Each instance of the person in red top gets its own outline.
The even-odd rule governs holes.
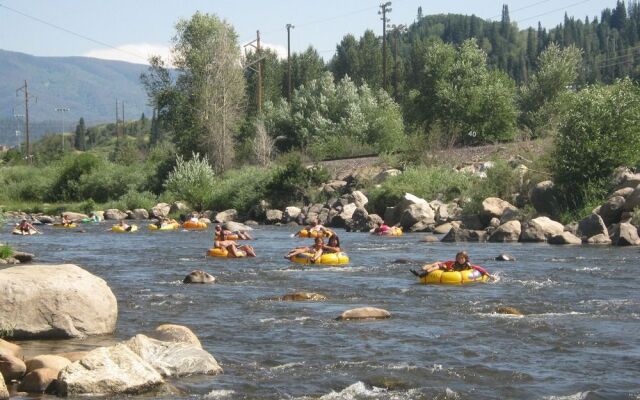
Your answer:
[[[437,262],[430,264],[424,265],[421,272],[411,270],[416,276],[423,277],[433,271],[440,269],[448,271],[461,271],[471,269],[477,270],[479,272],[483,275],[487,275],[491,279],[495,281],[496,277],[483,268],[476,265],[471,264],[469,260],[469,254],[465,251],[461,251],[456,254],[455,261]]]

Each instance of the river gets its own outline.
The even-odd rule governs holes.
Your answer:
[[[81,226],[84,231],[44,227],[44,236],[16,237],[3,230],[2,239],[25,251],[35,253],[39,263],[74,263],[105,279],[118,299],[119,317],[115,334],[83,340],[20,342],[28,355],[88,349],[126,339],[167,322],[189,326],[226,371],[222,375],[185,377],[172,382],[181,393],[163,396],[167,398],[265,399],[640,399],[640,254],[637,248],[554,246],[543,244],[466,244],[420,243],[421,233],[389,238],[340,231],[341,242],[351,259],[350,265],[338,267],[305,267],[282,258],[290,248],[309,241],[290,237],[294,227],[260,227],[253,232],[257,258],[227,259],[205,257],[213,232],[150,232],[145,229],[133,234],[106,233],[107,224]],[[408,270],[418,265],[393,262],[401,258],[422,262],[451,259],[460,248],[468,250],[473,261],[499,276],[498,282],[460,287],[419,284]],[[393,313],[391,319],[376,321],[335,321],[343,310],[364,306],[381,307]],[[310,291],[327,295],[327,302],[280,302],[266,299],[297,291]],[[185,274],[200,268],[217,277],[218,283],[211,285],[182,285]],[[521,317],[494,313],[497,306],[516,307],[526,315]],[[497,262],[492,259],[503,251],[517,257],[517,262]]]

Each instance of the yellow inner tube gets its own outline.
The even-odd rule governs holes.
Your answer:
[[[234,257],[230,254],[228,250],[219,248],[212,248],[208,250],[207,255],[213,257],[220,257],[235,258],[239,258],[246,257],[246,253],[243,251],[238,249],[238,253],[239,257]]]
[[[225,235],[224,240],[233,240],[233,241],[237,240],[241,240],[237,234],[227,234],[229,235]],[[221,236],[216,234],[215,236],[215,240],[223,240]]]
[[[20,228],[15,228],[12,232],[12,234],[17,235],[33,235],[37,233],[37,231],[33,229],[29,229],[28,232],[24,232],[19,229]]]
[[[345,264],[349,263],[349,258],[346,254],[342,252],[336,253],[323,253],[319,259],[319,260],[314,263],[310,262],[314,254],[306,252],[289,258],[293,262],[303,264],[338,265]]]
[[[203,222],[186,221],[183,225],[183,228],[188,229],[207,229],[207,224]]]
[[[52,225],[57,228],[75,228],[78,226],[74,223],[66,224],[59,223],[56,223]]]
[[[329,237],[331,236],[331,232],[327,230],[323,231],[309,231],[305,229],[303,229],[299,231],[298,236],[302,238],[315,238],[319,236],[322,236],[322,232],[324,233],[323,237]]]
[[[457,271],[450,271],[438,270],[430,272],[428,275],[420,278],[420,282],[424,284],[441,284],[458,285],[481,282],[485,282],[489,280],[489,276],[481,274],[478,270],[473,269],[467,269],[469,270]]]
[[[110,229],[114,232],[119,233],[127,233],[136,232],[138,229],[137,225],[131,225],[130,228],[132,229],[128,230],[127,230],[123,227],[119,225],[115,225]]]
[[[401,236],[403,235],[403,231],[401,227],[392,227],[385,233],[379,233],[375,232],[373,233],[382,236]]]
[[[159,228],[158,229],[157,225],[153,224],[148,225],[148,229],[153,230],[175,230],[180,228],[180,223],[179,225],[176,221],[175,223],[164,224]]]

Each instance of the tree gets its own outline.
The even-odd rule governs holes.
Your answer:
[[[573,209],[582,207],[590,196],[602,196],[607,193],[609,179],[616,167],[623,166],[635,167],[640,161],[640,133],[637,128],[640,124],[640,88],[628,78],[608,86],[592,86],[584,89],[572,97],[566,113],[563,118],[559,133],[556,139],[556,146],[553,160],[554,164],[555,180],[564,196],[567,207]]]
[[[525,85],[521,87],[519,100],[522,113],[520,117],[521,124],[530,129],[533,136],[540,136],[545,129],[553,129],[556,119],[564,105],[563,94],[567,94],[578,77],[578,68],[582,59],[580,50],[573,46],[562,49],[556,44],[552,42],[547,49],[542,52],[538,58],[538,70]]]
[[[188,20],[180,20],[176,26],[177,32],[173,42],[174,65],[178,72],[175,82],[163,61],[157,57],[150,59],[150,70],[142,76],[142,80],[163,124],[171,128],[174,140],[181,154],[188,155],[204,149],[209,157],[215,170],[223,171],[230,165],[234,154],[233,132],[239,125],[243,116],[245,85],[243,70],[240,63],[240,51],[237,41],[237,35],[232,26],[213,15],[197,12]]]
[[[75,137],[74,146],[76,150],[85,151],[86,149],[85,141],[86,129],[84,119],[81,117],[78,124],[77,125],[75,131]]]
[[[307,84],[311,81],[319,78],[325,70],[325,65],[323,60],[315,49],[310,45],[304,53],[295,53],[291,56],[292,74],[292,87],[296,88]],[[287,97],[288,84],[287,81],[287,74],[283,74],[282,93],[282,97]]]
[[[340,80],[345,76],[349,76],[353,79],[359,79],[358,72],[359,64],[358,59],[359,55],[358,50],[358,43],[355,37],[351,34],[346,34],[336,48],[336,53],[331,62],[330,68],[334,75],[336,80]]]
[[[181,156],[177,157],[175,166],[173,170],[169,175],[164,185],[167,191],[186,201],[192,207],[197,210],[202,210],[207,206],[214,188],[215,180],[215,174],[209,163],[206,156],[201,158],[199,153],[194,153],[189,161],[185,161]]]

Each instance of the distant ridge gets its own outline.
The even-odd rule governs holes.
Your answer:
[[[147,105],[147,97],[139,79],[140,74],[146,70],[147,65],[83,57],[42,57],[4,50],[0,50],[0,143],[12,137],[15,142],[15,130],[11,127],[23,125],[22,121],[12,121],[15,107],[15,114],[24,114],[24,97],[16,97],[16,89],[22,85],[25,79],[28,81],[29,91],[38,100],[30,102],[30,120],[34,122],[34,128],[38,122],[53,121],[62,121],[61,114],[55,111],[56,107],[64,106],[71,110],[64,115],[66,131],[72,131],[79,118],[83,116],[88,125],[115,120],[115,99],[125,102],[125,119],[138,119],[143,112],[150,116],[150,109]],[[33,132],[38,136],[45,132]]]

